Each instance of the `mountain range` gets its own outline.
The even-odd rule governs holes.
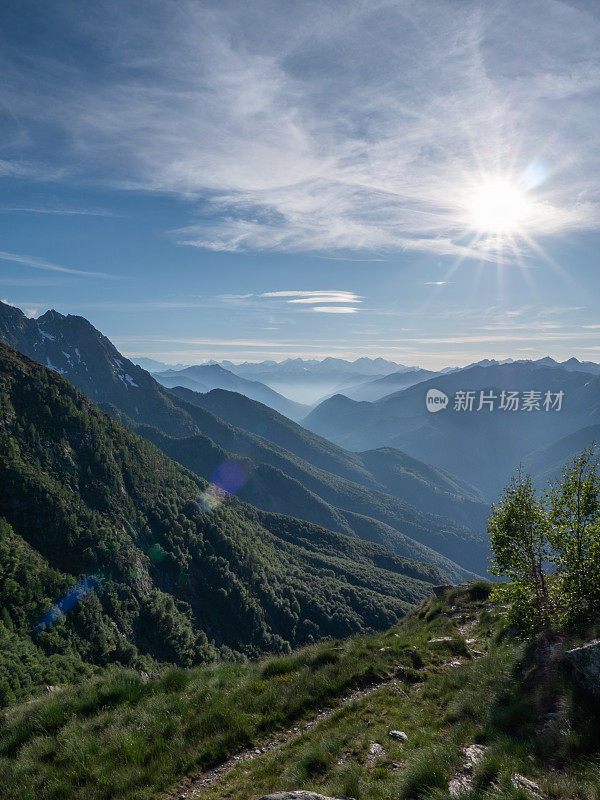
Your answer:
[[[360,358],[352,361],[330,357],[322,360],[291,358],[281,362],[269,361],[255,363],[247,362],[237,365],[229,361],[220,362],[221,366],[241,377],[261,382],[280,393],[299,402],[312,405],[337,391],[388,375],[392,372],[409,368],[382,358]]]
[[[440,375],[444,375],[478,366],[487,367],[518,363],[600,374],[600,364],[573,358],[560,362],[547,356],[536,360],[527,359],[515,360],[510,358],[499,360],[486,358],[463,367],[448,366],[438,370],[429,370],[414,366],[405,366],[379,358],[364,358],[351,361],[335,358],[328,358],[321,360],[288,359],[280,362],[271,361],[236,364],[230,361],[214,362],[193,366],[176,365],[170,366],[150,359],[138,358],[133,362],[147,369],[165,386],[172,387],[179,385],[197,391],[207,391],[215,387],[238,391],[263,403],[298,421],[309,412],[306,404],[314,406],[338,393],[355,400],[375,401],[396,392]],[[252,383],[236,382],[234,376]],[[289,402],[301,400],[296,407]]]
[[[308,428],[350,450],[391,446],[448,471],[480,489],[488,499],[493,499],[521,462],[536,464],[535,480],[543,480],[548,466],[531,457],[533,453],[600,421],[600,377],[592,372],[575,370],[574,359],[563,365],[545,358],[535,362],[526,361],[470,367],[437,376],[374,402],[359,402],[339,394],[330,398],[313,410],[302,422]],[[538,392],[539,410],[501,410],[499,406],[502,390],[519,392],[522,398],[528,392]],[[448,397],[448,405],[438,413],[429,413],[425,404],[428,390],[436,390]],[[473,392],[476,400],[472,411],[454,411],[453,403],[457,392]],[[542,403],[547,392],[563,393],[560,410],[544,410]],[[477,411],[481,391],[496,396],[496,406],[492,412],[487,404]],[[573,444],[585,438],[583,434],[573,440]],[[562,455],[572,456],[578,449],[574,449]]]
[[[233,460],[241,462],[248,478],[239,493],[240,497],[267,511],[285,512],[335,531],[385,545],[398,555],[436,564],[454,579],[486,570],[488,547],[484,534],[485,506],[478,491],[412,459],[407,469],[402,452],[396,455],[396,477],[387,484],[371,473],[357,454],[350,453],[301,428],[270,409],[235,393],[223,392],[215,396],[181,389],[170,392],[158,384],[151,375],[129,361],[84,318],[49,312],[34,321],[7,304],[0,304],[0,340],[60,372],[95,402],[160,447],[169,456],[208,480],[219,463]],[[424,504],[418,508],[404,498],[409,493]],[[223,419],[224,413],[237,423]]]
[[[290,400],[261,382],[242,377],[216,363],[192,366],[177,370],[172,369],[159,372],[153,372],[153,377],[162,385],[168,388],[181,386],[197,392],[207,392],[213,389],[224,389],[242,394],[267,405],[292,419],[302,419],[311,409],[307,406]]]

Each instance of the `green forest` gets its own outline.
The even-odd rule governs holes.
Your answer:
[[[116,663],[150,671],[166,664],[188,666],[223,659],[244,659],[264,652],[286,653],[293,647],[329,636],[342,636],[388,626],[445,577],[437,567],[397,557],[382,547],[338,534],[291,517],[259,511],[234,498],[212,504],[210,484],[171,461],[154,446],[100,410],[58,374],[0,344],[0,467],[1,471],[0,590],[2,653],[0,660],[0,698],[4,704],[22,697],[41,685],[61,683]],[[63,605],[76,597],[66,614]]]

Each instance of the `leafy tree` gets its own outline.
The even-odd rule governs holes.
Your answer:
[[[561,482],[550,487],[549,496],[550,541],[554,550],[554,563],[561,578],[560,592],[565,622],[575,624],[592,621],[600,608],[600,479],[598,455],[594,451],[594,447],[589,447],[577,456],[564,468]]]
[[[547,635],[561,626],[581,626],[595,620],[600,612],[600,475],[599,460],[593,444],[565,466],[560,480],[549,484],[548,490],[539,497],[529,477],[520,470],[503,493],[500,503],[493,508],[487,523],[492,547],[491,573],[508,579],[496,587],[495,594],[510,603],[509,618],[514,625],[529,635],[541,631]]]
[[[508,582],[497,589],[497,593],[510,602],[512,620],[521,629],[530,632],[540,628],[549,631],[555,611],[550,595],[545,568],[549,555],[549,520],[543,504],[538,499],[530,477],[520,469],[517,476],[512,478],[498,505],[494,507],[488,521],[488,527],[493,553],[491,572],[496,575],[508,577]]]

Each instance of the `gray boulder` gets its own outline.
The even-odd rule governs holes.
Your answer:
[[[595,640],[581,647],[575,648],[566,652],[566,658],[573,668],[575,676],[586,689],[600,700],[600,640]]]

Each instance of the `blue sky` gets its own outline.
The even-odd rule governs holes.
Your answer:
[[[20,1],[1,4],[0,297],[36,315],[51,307],[87,317],[127,354],[191,363],[213,358],[248,359],[371,355],[430,367],[466,363],[482,357],[577,357],[600,361],[599,277],[600,213],[600,6],[594,2],[423,0],[412,2],[167,2],[32,3]]]

